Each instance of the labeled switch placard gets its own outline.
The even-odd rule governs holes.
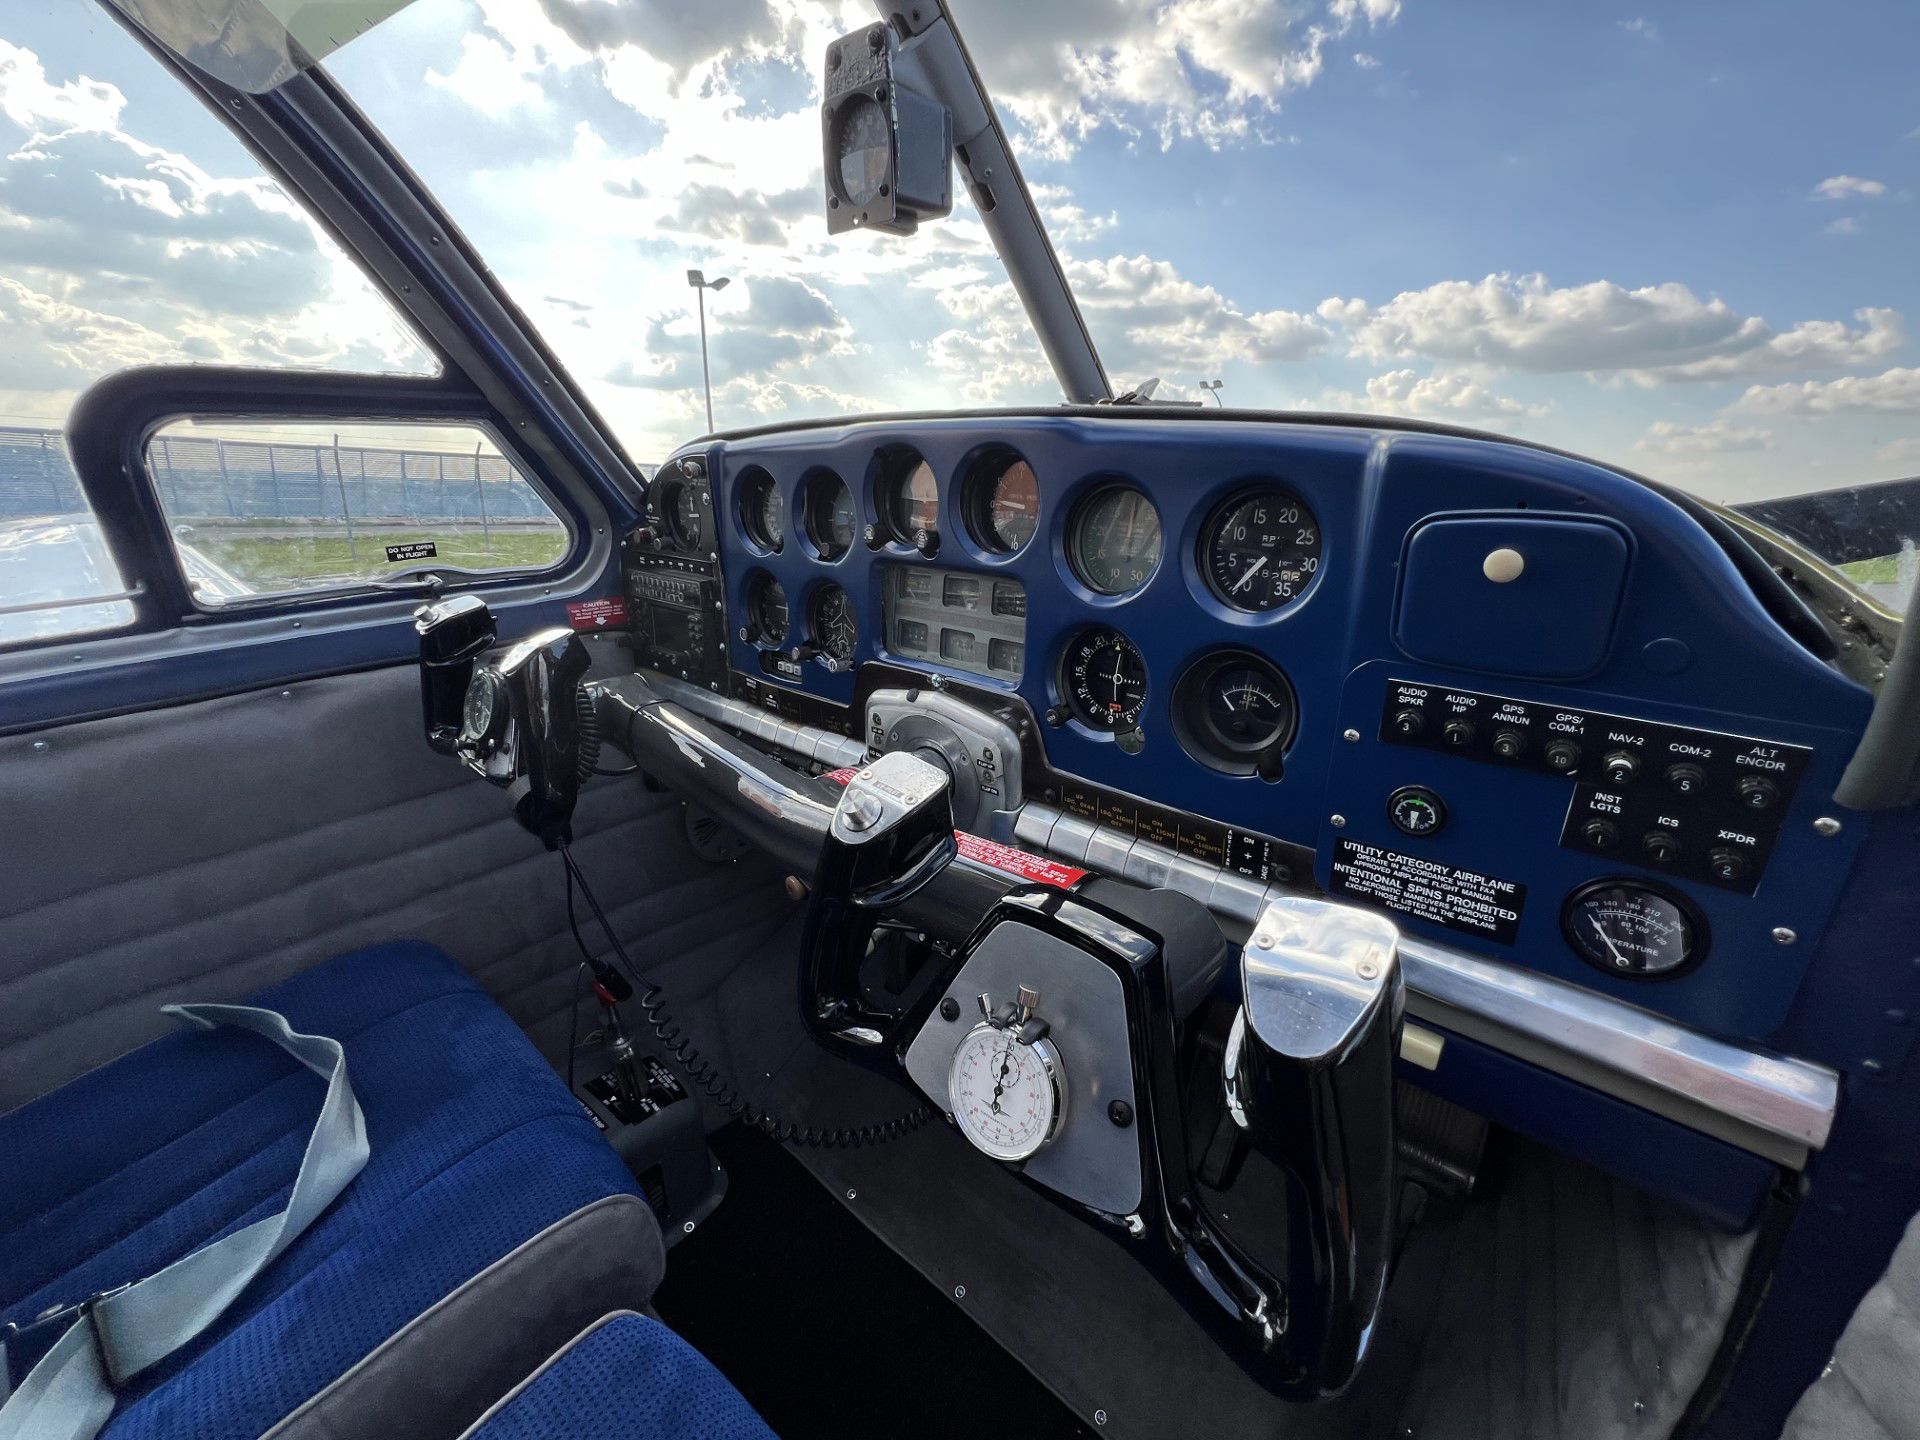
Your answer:
[[[1756,891],[1786,810],[1813,754],[1807,747],[1397,679],[1386,686],[1380,732],[1382,742],[1448,752],[1493,766],[1569,777],[1577,783],[1560,839],[1561,846],[1749,895]]]

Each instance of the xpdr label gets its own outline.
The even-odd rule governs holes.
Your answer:
[[[1343,837],[1337,843],[1331,883],[1332,889],[1396,912],[1441,925],[1459,932],[1510,945],[1516,939],[1527,887],[1440,862],[1360,843]]]

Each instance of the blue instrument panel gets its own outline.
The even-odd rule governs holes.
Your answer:
[[[1805,651],[1770,618],[1712,537],[1667,497],[1600,465],[1493,439],[1309,423],[1215,421],[1119,412],[874,421],[760,434],[688,451],[706,458],[732,669],[844,706],[853,702],[856,667],[876,659],[1018,695],[1041,717],[1050,766],[1110,789],[1313,849],[1320,886],[1390,910],[1406,929],[1540,969],[1726,1035],[1762,1038],[1783,1022],[1865,828],[1829,798],[1870,710],[1869,693]],[[979,596],[1022,594],[1020,617],[981,611],[943,650],[938,607],[954,576],[980,576]],[[776,586],[789,625],[774,646],[753,620]],[[1398,734],[1395,697],[1418,693],[1429,730]],[[920,567],[931,583],[904,591],[901,576]],[[1663,950],[1685,941],[1686,963],[1667,964]]]

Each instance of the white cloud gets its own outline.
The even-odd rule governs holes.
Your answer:
[[[1322,319],[1347,329],[1352,355],[1376,362],[1421,358],[1532,373],[1615,374],[1646,384],[1680,380],[1722,380],[1772,372],[1857,365],[1890,355],[1904,342],[1900,314],[1883,308],[1857,311],[1858,329],[1833,321],[1808,321],[1778,332],[1757,316],[1739,316],[1721,299],[1704,300],[1678,282],[1631,289],[1607,280],[1557,289],[1544,276],[1500,274],[1475,281],[1449,281],[1402,293],[1378,308],[1358,299],[1328,299],[1317,308]]]
[[[0,39],[0,112],[23,129],[110,131],[117,129],[126,98],[118,87],[83,76],[57,86],[48,80],[37,54]]]
[[[1888,465],[1903,467],[1911,471],[1920,469],[1920,435],[1898,439],[1879,446],[1874,453],[1875,460]]]
[[[1849,376],[1831,380],[1749,387],[1730,409],[1751,413],[1819,416],[1855,413],[1920,414],[1920,368],[1895,368],[1870,376]]]
[[[1831,222],[1823,228],[1823,233],[1842,236],[1857,234],[1860,228],[1857,218],[1853,216],[1843,216]]]
[[[1824,179],[1814,187],[1813,197],[1830,200],[1844,200],[1856,198],[1877,198],[1885,195],[1888,187],[1882,182],[1846,174],[1841,174]]]
[[[1660,37],[1659,29],[1654,23],[1644,17],[1635,17],[1618,22],[1620,29],[1639,38],[1651,42],[1657,41]]]
[[[1675,458],[1695,458],[1726,453],[1754,452],[1772,449],[1773,435],[1766,429],[1737,426],[1723,417],[1702,425],[1692,425],[1667,421],[1654,422],[1634,447],[1637,451]]]
[[[1361,69],[1370,71],[1379,69],[1382,62],[1375,56],[1366,52],[1355,52],[1353,56],[1354,63]]]
[[[1494,391],[1480,379],[1462,371],[1441,371],[1426,376],[1410,368],[1401,368],[1369,378],[1362,393],[1334,387],[1308,399],[1303,408],[1358,413],[1393,415],[1504,430],[1518,430],[1526,419],[1547,415],[1548,406],[1525,403]]]

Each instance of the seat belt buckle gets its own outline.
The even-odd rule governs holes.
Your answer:
[[[51,1306],[25,1322],[10,1321],[0,1326],[0,1397],[10,1394],[13,1382],[12,1367],[12,1349],[14,1342],[62,1323],[75,1324],[85,1321],[91,1323],[92,1313],[101,1302],[129,1288],[133,1282],[124,1282],[119,1285],[95,1292],[80,1301]],[[100,1337],[96,1328],[94,1337],[96,1346],[100,1346]]]

